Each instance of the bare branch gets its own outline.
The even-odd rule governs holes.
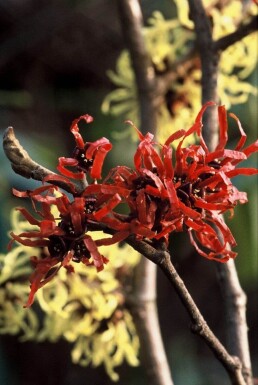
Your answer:
[[[231,356],[210,329],[188,291],[173,265],[169,253],[164,250],[164,257],[159,264],[160,267],[168,278],[179,296],[191,319],[193,324],[192,327],[193,332],[197,333],[204,339],[206,343],[225,368],[231,379],[233,385],[245,385],[246,383],[241,371],[242,367],[240,360],[236,357]]]
[[[131,310],[141,343],[141,361],[145,369],[148,380],[152,385],[173,385],[169,366],[167,362],[161,335],[156,305],[156,278],[157,266],[146,258],[142,258],[140,264],[136,267],[134,279],[133,290],[129,298]],[[118,4],[122,28],[127,46],[129,50],[137,88],[140,107],[141,127],[141,131],[144,135],[148,132],[155,132],[156,128],[156,110],[155,95],[157,92],[157,83],[154,71],[149,54],[148,54],[142,33],[142,14],[138,0],[118,0]]]
[[[180,76],[180,73],[185,72],[190,68],[194,66],[196,59],[198,60],[197,51],[195,46],[193,49],[189,51],[186,55],[173,63],[170,64],[167,71],[157,76],[157,89],[158,93],[155,104],[160,103],[165,94],[168,90],[173,82]],[[216,53],[220,53],[225,50],[230,46],[234,44],[242,39],[246,36],[258,30],[258,25],[257,16],[253,16],[251,20],[247,24],[242,23],[236,31],[219,39],[216,41],[212,41],[211,36],[212,35],[204,36],[202,30],[199,31],[199,35],[202,40],[199,44],[202,48],[203,40],[206,40],[206,46],[211,52],[211,57]],[[210,24],[207,18],[205,25],[201,25],[202,29],[209,28],[210,30]],[[200,20],[203,18],[203,13],[197,18]],[[208,95],[206,100],[211,100]],[[207,74],[207,80],[210,76]],[[207,51],[202,53],[207,54]],[[206,80],[204,83],[206,84]]]
[[[198,53],[195,47],[190,51],[186,55],[170,64],[167,71],[161,74],[157,74],[157,91],[156,100],[155,104],[160,104],[164,101],[164,97],[167,92],[171,87],[171,83],[172,84],[180,77],[185,77],[185,74],[195,67],[197,60],[199,64],[199,58],[197,54]]]
[[[42,181],[47,176],[51,175],[55,175],[55,173],[32,160],[27,151],[23,148],[18,140],[15,135],[13,127],[8,127],[5,131],[3,138],[3,146],[6,156],[10,160],[12,169],[14,170],[14,172],[28,179],[33,179],[38,181]],[[61,182],[57,181],[56,182],[52,181],[51,183],[56,185],[60,187],[69,192],[71,192],[69,186]]]
[[[221,362],[231,379],[232,385],[245,385],[249,383],[245,381],[242,371],[242,364],[238,357],[230,355],[229,353],[213,333],[207,324],[198,308],[172,263],[170,254],[163,243],[154,244],[150,242],[136,240],[135,236],[131,235],[126,240],[126,242],[145,257],[143,260],[148,259],[155,264],[159,266],[170,282],[177,293],[188,313],[192,322],[192,331],[200,336],[206,343],[220,362]],[[146,265],[141,265],[138,272],[140,279],[138,280],[137,287],[141,287],[141,290],[137,290],[137,293],[133,292],[128,300],[133,314],[136,319],[137,328],[141,335],[143,333],[142,339],[145,345],[143,349],[150,348],[155,341],[155,336],[151,336],[152,332],[145,334],[148,328],[155,330],[156,322],[154,318],[154,324],[149,324],[151,318],[149,318],[153,311],[156,312],[154,303],[155,297],[155,288],[152,287],[153,283],[149,281],[148,276],[153,274],[151,268],[146,270]],[[100,230],[110,234],[114,232],[104,225],[97,223],[91,223],[89,229]],[[241,289],[238,283],[232,282],[234,289],[233,293],[237,300],[242,302]],[[224,275],[224,270],[222,270],[220,279],[225,280],[229,279],[238,280],[237,273],[233,278],[231,269],[229,269],[228,277]],[[161,382],[156,382],[155,372],[157,368],[154,359],[155,367],[152,369],[147,369],[152,376],[153,384],[158,384]],[[233,311],[233,317],[235,323],[235,310],[231,308],[236,306],[236,302],[230,299],[231,310]],[[143,327],[145,320],[147,316],[147,328]],[[242,308],[241,316],[244,316],[244,308]],[[228,268],[229,265],[219,264],[219,266],[225,266]],[[242,328],[246,325],[244,318]],[[144,285],[148,285],[147,291]],[[164,382],[164,384],[169,384],[169,382]],[[226,295],[230,296],[232,292]],[[149,350],[148,353],[147,358],[150,354]]]
[[[221,287],[224,298],[224,306],[226,315],[228,344],[230,353],[239,357],[242,363],[242,371],[246,385],[251,385],[253,383],[247,331],[248,331],[246,320],[246,297],[240,285],[235,266],[234,261],[232,260],[226,264],[217,264]],[[194,22],[200,54],[202,69],[202,102],[204,103],[210,100],[218,101],[217,88],[217,84],[219,57],[219,51],[228,44],[233,41],[237,37],[239,40],[244,37],[244,33],[250,33],[250,28],[253,28],[253,22],[247,29],[239,28],[240,33],[231,34],[215,42],[212,40],[211,28],[201,0],[188,0],[192,18]],[[209,109],[208,114],[205,115],[203,135],[210,150],[214,150],[218,141],[218,134],[217,117],[215,114],[215,109]],[[214,95],[214,99],[210,98]]]
[[[173,384],[170,373],[170,369],[167,360],[163,345],[162,337],[160,331],[160,327],[157,315],[156,294],[156,283],[157,265],[156,265],[143,256],[135,271],[133,278],[133,292],[128,295],[127,303],[133,316],[134,321],[140,341],[140,359],[145,369],[148,380],[152,385]]]
[[[14,133],[13,127],[8,127],[4,134],[3,140],[3,144],[4,150],[6,155],[10,161],[13,169],[16,173],[24,177],[29,179],[31,178],[36,180],[41,181],[48,175],[53,175],[54,173],[40,165],[31,159],[29,155],[20,144]]]
[[[202,77],[201,81],[202,91],[202,105],[208,101],[213,101],[218,103],[219,99],[217,91],[219,55],[215,50],[214,52],[211,25],[210,21],[207,16],[201,0],[189,0],[190,16],[194,22],[197,44],[200,56]],[[218,140],[217,119],[217,111],[215,108],[211,108],[205,112],[203,122],[207,130],[203,132],[204,139],[210,148],[215,148]]]
[[[210,329],[199,310],[193,299],[187,289],[184,283],[178,274],[171,261],[171,258],[169,253],[163,245],[157,249],[151,245],[143,241],[138,241],[133,237],[131,236],[125,241],[146,257],[158,265],[167,277],[177,293],[188,313],[192,322],[192,331],[201,336],[212,351],[225,368],[234,385],[246,385],[242,372],[242,365],[238,357],[231,356]]]
[[[234,32],[221,38],[216,41],[214,41],[214,50],[218,52],[219,51],[223,51],[229,47],[242,39],[248,35],[258,30],[258,16],[253,16],[251,20],[246,24],[244,24],[240,25],[238,29]]]
[[[154,70],[151,60],[146,48],[142,33],[142,16],[140,6],[138,0],[118,0],[118,5],[122,28],[126,44],[131,56],[132,65],[135,75],[136,85],[138,89],[138,94],[140,106],[141,130],[143,134],[150,132],[155,132],[156,128],[156,113],[155,100],[154,96],[156,91],[156,82]]]
[[[252,384],[251,360],[250,357],[247,335],[248,331],[246,319],[246,306],[247,298],[240,285],[234,261],[230,260],[225,265],[218,264],[217,267],[218,276],[223,297],[225,304],[225,309],[227,326],[227,330],[230,331],[227,335],[229,350],[231,354],[240,358],[243,366],[242,371],[247,384],[248,385]]]

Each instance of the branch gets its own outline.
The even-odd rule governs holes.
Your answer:
[[[133,286],[133,290],[129,298],[130,307],[138,333],[140,340],[140,347],[141,361],[144,367],[149,382],[153,385],[173,385],[173,383],[162,340],[156,305],[156,282],[157,266],[147,259],[143,257],[140,263],[135,270]],[[145,134],[149,132],[155,133],[157,116],[155,96],[157,92],[157,82],[149,54],[148,54],[142,33],[143,24],[142,21],[142,15],[138,0],[118,0],[118,4],[121,23],[126,44],[129,51],[135,76],[136,85],[138,90],[138,95],[140,107],[141,132]]]
[[[232,384],[237,385],[245,385],[246,383],[241,372],[242,366],[240,360],[236,357],[232,357],[216,337],[210,329],[199,310],[193,299],[187,289],[184,283],[178,274],[171,261],[171,258],[169,253],[164,246],[157,250],[152,245],[142,241],[137,241],[134,237],[130,236],[126,241],[134,248],[159,266],[167,277],[177,293],[188,313],[192,322],[192,331],[200,335],[224,367],[231,378]]]
[[[128,296],[126,301],[133,317],[134,321],[140,341],[140,359],[145,369],[148,381],[152,385],[162,385],[173,384],[170,373],[170,369],[167,360],[160,332],[160,327],[157,315],[156,294],[156,282],[157,266],[146,258],[143,256],[138,266],[137,264],[133,278],[133,290]]]
[[[205,64],[205,55],[208,62],[212,62],[217,56],[219,54],[230,46],[234,44],[253,32],[257,31],[258,27],[258,16],[253,16],[247,24],[242,18],[242,23],[235,32],[229,34],[213,42],[211,31],[211,26],[209,18],[207,17],[204,9],[199,8],[199,2],[196,7],[192,6],[193,17],[191,14],[191,17],[195,19],[199,27],[197,35],[199,41],[198,46],[201,47],[200,52],[203,58]],[[166,72],[156,75],[157,81],[155,102],[155,106],[158,106],[164,102],[164,96],[170,88],[172,83],[176,81],[179,76],[184,76],[189,69],[194,68],[196,64],[196,60],[199,60],[198,53],[195,44],[189,52],[178,60],[176,60],[172,63],[168,63],[168,67]],[[209,86],[207,82],[212,82],[213,77],[210,78],[209,72],[204,63],[203,67],[204,71],[203,84],[204,88],[208,94]],[[218,97],[215,92],[214,96],[207,94],[207,100],[216,100]],[[212,64],[217,68],[217,60]],[[216,125],[216,117],[214,113],[214,125]],[[246,10],[241,17],[246,16]],[[215,5],[205,8],[208,10]],[[212,66],[210,65],[210,72],[212,72]],[[210,117],[205,120],[210,122]],[[214,78],[213,82],[217,82],[216,78]],[[201,48],[205,46],[205,51]],[[199,11],[198,16],[195,12]],[[208,58],[214,58],[210,61]],[[208,110],[206,114],[210,114]],[[204,19],[204,24],[201,23]]]
[[[226,370],[234,385],[245,385],[245,381],[242,374],[242,366],[238,357],[232,357],[216,337],[210,329],[188,291],[173,265],[168,252],[164,250],[164,257],[159,265],[173,286],[185,307],[192,321],[192,331],[194,332],[204,339],[206,343]]]
[[[224,305],[226,316],[228,345],[230,353],[237,356],[242,361],[242,371],[246,385],[252,385],[252,378],[251,361],[250,359],[246,318],[246,297],[240,285],[235,266],[234,261],[232,260],[225,264],[217,264],[219,279],[224,300]],[[236,42],[236,35],[240,39],[244,37],[244,33],[250,33],[254,21],[243,31],[244,26],[240,27],[238,31],[223,38],[215,42],[212,40],[211,27],[208,18],[206,14],[201,0],[188,0],[190,8],[191,16],[194,22],[199,48],[202,67],[203,78],[202,83],[202,102],[204,103],[209,100],[213,100],[217,101],[217,84],[219,57],[219,53],[227,44]],[[209,109],[208,113],[205,117],[203,135],[209,148],[212,150],[216,147],[218,140],[217,116],[215,116],[215,109]],[[213,94],[216,99],[209,99]]]
[[[156,104],[160,105],[164,100],[164,96],[171,87],[171,84],[176,81],[180,77],[184,77],[186,73],[190,70],[195,67],[197,59],[199,63],[199,59],[197,53],[196,47],[192,48],[187,54],[172,63],[170,63],[166,72],[157,75],[157,83]]]
[[[153,287],[152,268],[150,266],[154,264],[158,265],[169,280],[187,311],[190,317],[192,324],[191,329],[203,339],[217,358],[222,364],[230,377],[233,385],[247,385],[241,370],[244,371],[241,362],[237,356],[232,356],[219,341],[210,329],[171,261],[171,257],[164,244],[160,243],[154,245],[152,242],[140,241],[132,235],[125,240],[128,244],[145,257],[143,260],[147,259],[153,262],[146,270],[146,265],[141,265],[137,273],[139,276],[137,287],[141,286],[141,290],[134,292],[129,296],[128,301],[135,319],[140,321],[136,323],[140,339],[145,341],[144,346],[145,359],[149,360],[149,356],[159,348],[159,341],[151,330],[156,331],[156,325],[155,315],[156,311],[154,302],[155,300],[155,287]],[[233,288],[233,293],[237,300],[241,306],[241,316],[243,316],[244,308],[245,303],[242,303],[242,296],[241,289],[238,282],[237,274],[233,276],[230,267],[228,276],[224,276],[224,269],[222,269],[220,279],[225,281],[229,279]],[[156,381],[156,375],[157,371],[163,364],[166,366],[166,361],[162,362],[165,357],[160,355],[161,365],[154,359],[155,366],[146,368],[151,376],[151,385],[161,383]],[[98,223],[90,223],[90,229],[95,231],[100,230],[109,234],[113,234],[115,232],[106,226]],[[230,300],[231,325],[237,321],[234,315],[236,302]],[[169,384],[169,379],[165,379],[165,374],[164,372],[157,375],[164,378],[164,384]],[[146,348],[151,348],[154,343],[155,350],[146,351]],[[219,266],[224,266],[229,267],[229,264],[219,264]],[[242,327],[247,327],[243,318]],[[149,316],[154,312],[154,319]],[[232,295],[232,292],[226,295],[228,296]],[[147,332],[150,328],[150,333]],[[145,285],[148,285],[146,289]],[[146,327],[142,326],[146,324]],[[246,353],[244,348],[244,354]]]
[[[189,0],[190,16],[194,23],[196,35],[197,46],[198,46],[201,63],[201,67],[202,77],[201,81],[202,93],[202,105],[208,101],[213,101],[218,103],[219,99],[217,91],[218,75],[218,69],[219,57],[218,53],[214,50],[213,45],[212,33],[210,20],[207,16],[201,0]],[[215,148],[218,141],[217,118],[217,111],[215,108],[211,108],[206,111],[203,119],[204,127],[208,127],[208,130],[203,132],[203,135],[206,143],[209,143],[211,148]]]
[[[241,287],[239,281],[236,268],[233,260],[229,260],[226,264],[218,264],[217,269],[218,277],[225,304],[226,319],[227,325],[227,330],[231,331],[227,336],[231,354],[239,357],[243,365],[242,373],[248,384],[252,384],[252,377],[251,366],[246,365],[251,362],[250,357],[247,335],[248,330],[246,320],[246,303],[247,301],[246,296]]]
[[[142,33],[142,16],[140,6],[138,0],[118,0],[118,5],[121,23],[125,41],[131,57],[132,65],[134,71],[140,106],[140,110],[141,130],[143,134],[150,132],[155,132],[156,128],[156,109],[154,96],[156,91],[156,82],[154,69],[152,65],[151,60],[146,48]]]
[[[43,181],[46,176],[51,175],[55,175],[55,173],[32,160],[27,151],[23,148],[18,140],[15,135],[13,127],[8,127],[5,131],[3,138],[3,146],[6,156],[10,160],[11,166],[15,173],[24,177],[28,179],[33,179],[39,181]],[[62,188],[68,192],[71,192],[69,186],[64,183],[56,181],[51,183],[56,185],[61,188]]]
[[[54,173],[32,160],[27,152],[20,144],[14,133],[13,127],[8,127],[5,131],[3,138],[3,147],[6,155],[10,161],[12,168],[14,172],[24,177],[29,179],[31,178],[36,180],[41,181],[48,175],[53,175]]]
[[[214,41],[214,50],[218,52],[220,51],[224,51],[226,49],[230,46],[241,40],[248,35],[258,30],[258,16],[253,16],[251,20],[246,24],[242,24],[236,31],[221,38],[216,41]]]

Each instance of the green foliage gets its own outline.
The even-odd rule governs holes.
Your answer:
[[[193,56],[191,65],[186,65],[184,58],[191,54],[195,37],[193,23],[189,18],[188,1],[174,0],[177,7],[177,19],[167,20],[158,12],[154,12],[147,25],[144,29],[145,42],[153,64],[158,75],[164,74],[177,62],[181,63],[176,70],[174,82],[169,86],[169,91],[159,109],[158,131],[157,133],[159,141],[163,142],[172,132],[189,126],[189,123],[194,121],[201,104],[201,92],[200,81],[201,75],[199,59]],[[218,91],[222,103],[228,108],[232,105],[246,102],[250,94],[257,94],[257,89],[245,80],[254,69],[257,61],[257,55],[252,55],[257,46],[257,34],[253,33],[231,46],[221,54],[218,83]],[[108,71],[108,77],[117,88],[107,95],[102,104],[103,113],[109,113],[115,116],[122,115],[139,125],[139,107],[137,103],[137,90],[128,52],[124,50],[118,59],[115,71]],[[224,7],[217,7],[213,0],[205,0],[204,4],[213,24],[213,38],[216,40],[236,30],[242,15],[243,2],[239,0],[228,2]],[[257,7],[254,3],[249,9],[249,14],[246,18],[257,13]],[[133,134],[129,127],[122,136]]]
[[[72,344],[71,358],[73,362],[82,365],[91,364],[95,367],[103,364],[112,380],[118,380],[118,375],[115,371],[116,367],[120,365],[126,360],[128,364],[134,366],[138,365],[138,357],[139,342],[130,313],[126,310],[125,301],[124,282],[128,280],[133,268],[139,261],[139,254],[127,245],[120,247],[115,245],[107,247],[103,252],[110,260],[104,271],[98,273],[94,267],[86,267],[80,264],[75,264],[75,272],[71,273],[64,269],[60,270],[57,276],[37,293],[36,307],[27,309],[23,308],[29,292],[28,277],[32,270],[28,263],[32,251],[30,247],[20,246],[15,247],[6,255],[0,255],[0,333],[7,334],[19,335],[22,341],[29,340],[42,341],[47,340],[53,342],[63,338]],[[20,219],[19,212],[15,211],[12,214],[12,227],[19,232],[28,230],[28,223]],[[39,321],[38,317],[37,306],[43,311],[43,321]],[[40,255],[40,250],[35,248],[33,255]],[[104,235],[97,232],[92,235],[98,238]]]

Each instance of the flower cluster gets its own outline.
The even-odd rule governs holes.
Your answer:
[[[162,240],[168,242],[169,233],[187,231],[191,242],[199,254],[209,259],[225,262],[237,254],[230,249],[236,245],[235,239],[220,215],[229,210],[233,215],[233,210],[237,203],[247,203],[246,193],[238,191],[230,179],[238,175],[250,175],[258,173],[256,168],[235,168],[239,163],[258,150],[258,141],[244,148],[246,135],[237,117],[231,114],[238,126],[240,138],[234,150],[225,149],[228,139],[228,127],[225,106],[218,106],[219,142],[215,150],[210,152],[202,136],[202,116],[206,109],[215,103],[210,102],[202,107],[192,127],[186,131],[182,129],[172,134],[162,146],[155,141],[153,134],[149,133],[144,136],[135,127],[140,142],[134,156],[134,170],[124,166],[118,166],[111,170],[101,184],[96,181],[101,178],[102,167],[105,157],[112,146],[106,138],[102,138],[92,143],[84,142],[79,132],[78,122],[84,119],[88,124],[93,119],[87,114],[72,122],[71,131],[75,138],[76,145],[72,158],[60,158],[58,168],[62,175],[53,174],[45,178],[44,182],[52,182],[53,185],[44,185],[33,191],[20,192],[14,189],[15,196],[31,198],[35,212],[42,218],[36,219],[25,208],[18,208],[30,224],[38,226],[40,230],[25,232],[18,235],[11,233],[12,238],[26,246],[43,247],[42,258],[31,257],[35,270],[31,277],[31,292],[26,306],[30,306],[37,290],[51,280],[62,266],[72,272],[71,262],[81,262],[86,265],[94,264],[99,272],[107,260],[98,250],[98,246],[113,244],[133,235],[139,240]],[[94,241],[87,231],[105,228],[113,237]],[[54,185],[55,182],[61,182],[69,188],[73,196],[71,200]],[[76,181],[84,179],[90,175],[92,183],[81,189],[76,185]],[[184,142],[192,133],[198,138],[197,143],[184,147]],[[116,208],[121,203],[128,205],[129,214],[122,215]],[[173,155],[172,146],[177,139],[178,143]],[[57,215],[51,212],[54,205]]]
[[[140,259],[140,255],[127,244],[119,246],[115,244],[108,248],[100,247],[100,253],[105,251],[105,255],[110,258],[110,262],[102,272],[97,272],[96,268],[87,268],[82,264],[74,264],[75,274],[70,274],[69,270],[62,269],[56,277],[39,291],[37,295],[37,308],[22,309],[22,304],[26,301],[29,291],[26,278],[33,271],[28,261],[32,249],[19,244],[5,255],[0,253],[0,334],[18,335],[20,341],[34,341],[38,342],[47,341],[54,342],[63,339],[71,345],[71,358],[74,364],[85,366],[90,364],[96,366],[103,365],[112,381],[118,381],[117,367],[126,361],[129,365],[134,366],[139,364],[138,358],[139,342],[133,322],[132,317],[126,308],[125,301],[124,282],[128,280],[134,267]],[[11,223],[16,232],[32,231],[36,226],[29,224],[19,211],[13,210],[11,214]],[[89,233],[95,240],[104,236],[100,232]],[[33,251],[34,255],[40,257],[41,250],[36,247]]]
[[[168,242],[168,235],[172,232],[188,231],[191,242],[201,256],[223,262],[235,257],[236,253],[230,249],[236,245],[235,239],[221,217],[221,214],[229,210],[233,215],[233,210],[237,203],[243,203],[247,202],[246,192],[239,192],[231,182],[231,178],[240,175],[249,175],[256,174],[258,170],[253,168],[235,168],[239,163],[258,150],[258,141],[243,149],[246,139],[246,135],[236,115],[230,114],[236,120],[240,133],[240,139],[233,151],[225,148],[228,138],[227,133],[228,127],[225,106],[218,107],[218,117],[220,128],[219,143],[213,152],[209,150],[202,136],[202,116],[206,108],[214,104],[210,102],[205,105],[199,113],[193,126],[188,131],[180,130],[170,136],[163,145],[159,145],[161,151],[157,151],[153,135],[149,133],[144,136],[138,131],[140,142],[135,154],[134,159],[135,170],[131,170],[121,166],[112,171],[109,177],[111,185],[116,185],[119,194],[123,195],[122,189],[126,189],[130,193],[123,196],[131,210],[127,220],[135,225],[129,228],[138,237],[145,233],[146,237],[159,240],[163,238]],[[184,140],[194,133],[198,138],[200,143],[183,147]],[[171,144],[180,138],[173,158]]]
[[[71,199],[54,184],[44,185],[32,191],[23,192],[13,189],[13,195],[22,198],[30,198],[33,208],[39,219],[30,214],[27,209],[21,207],[17,208],[30,224],[37,226],[38,230],[25,231],[17,235],[11,232],[12,241],[9,246],[11,246],[14,240],[25,246],[42,248],[42,257],[32,256],[31,261],[35,271],[30,277],[31,291],[26,306],[30,306],[33,302],[35,293],[55,276],[62,266],[72,272],[73,268],[71,262],[81,262],[86,265],[94,265],[99,272],[109,260],[98,252],[98,246],[102,245],[102,239],[95,241],[87,234],[89,223],[95,220],[95,215],[104,215],[119,203],[121,199],[117,194],[111,195],[106,200],[89,195],[83,196],[83,192],[79,192],[79,188],[73,181],[84,179],[85,173],[95,179],[100,178],[104,159],[107,153],[112,147],[110,143],[105,137],[92,143],[83,141],[78,128],[78,122],[84,119],[88,124],[93,119],[88,115],[84,115],[74,121],[70,129],[76,139],[76,146],[72,158],[59,158],[58,170],[64,175],[51,174],[45,178],[43,182],[62,182],[73,195]],[[109,244],[116,243],[118,239],[115,235],[113,239],[103,239],[104,243]],[[74,168],[74,171],[67,168],[68,166]]]

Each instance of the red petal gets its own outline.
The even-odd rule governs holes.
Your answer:
[[[73,172],[67,169],[63,166],[59,164],[57,167],[57,170],[62,174],[65,176],[69,177],[70,178],[80,180],[78,179],[83,179],[84,177],[84,173],[82,172]]]
[[[12,192],[14,196],[21,198],[30,197],[30,191],[21,191],[17,190],[14,188],[12,188]]]
[[[156,233],[152,231],[147,227],[145,226],[137,220],[135,219],[130,222],[130,227],[131,233],[132,233],[141,237],[146,237],[151,239],[152,238],[156,235]]]
[[[186,218],[184,222],[189,228],[194,230],[197,231],[202,231],[203,227],[204,226],[197,223],[193,220],[189,218]]]
[[[80,197],[76,197],[73,203],[70,205],[69,210],[71,216],[71,220],[76,234],[80,234],[82,232],[82,228],[83,216],[85,216],[84,211],[85,206],[85,202],[84,198]]]
[[[166,226],[166,227],[162,229],[162,231],[157,234],[157,235],[153,238],[158,239],[165,237],[168,233],[169,234],[175,230],[176,230],[176,226],[173,224],[169,225]]]
[[[246,134],[243,129],[240,121],[235,114],[231,113],[229,115],[234,119],[237,121],[238,126],[241,136],[241,137],[236,147],[235,148],[236,151],[240,151],[244,145],[246,141],[247,137]]]
[[[144,166],[149,169],[152,169],[152,162],[150,158],[151,153],[150,148],[150,144],[154,136],[153,134],[147,133],[143,140],[143,142],[142,140],[138,146],[138,147],[134,156],[134,163],[136,170],[139,170]],[[145,162],[144,163],[144,164],[141,163]]]
[[[181,152],[181,148],[184,140],[193,133],[195,133],[200,137],[201,145],[207,154],[209,151],[202,137],[201,131],[202,125],[202,117],[207,107],[217,105],[213,102],[208,102],[203,105],[196,118],[195,121],[194,125],[189,129],[188,129],[183,138],[180,142],[177,148],[176,155],[176,160],[179,173],[180,173],[181,169],[180,168],[181,161],[180,163]]]
[[[79,132],[79,129],[78,124],[81,120],[85,120],[86,123],[90,123],[93,121],[93,117],[87,114],[80,116],[79,118],[74,120],[71,125],[70,130],[73,134],[75,138],[77,146],[81,149],[83,149],[85,144]]]
[[[173,148],[164,146],[162,150],[164,167],[165,174],[164,177],[172,179],[174,176],[174,171],[172,163],[172,149]]]
[[[108,225],[108,227],[114,230],[121,231],[125,231],[129,229],[130,228],[130,224],[128,223],[122,222],[119,220],[115,218],[108,217],[104,217],[103,219],[102,217],[102,222],[107,225]]]
[[[227,203],[209,203],[199,198],[200,199],[196,199],[194,203],[195,207],[198,207],[207,210],[215,210],[223,212],[231,207],[231,205],[230,204],[226,202]]]
[[[171,179],[164,179],[164,183],[166,187],[168,195],[169,200],[172,207],[178,207],[179,203],[179,202],[176,191],[174,184]]]
[[[112,237],[100,239],[95,241],[96,245],[99,246],[106,246],[114,244],[122,241],[126,239],[130,234],[130,232],[128,231],[122,231],[113,235]]]
[[[56,225],[56,223],[50,220],[43,220],[40,224],[40,232],[42,237],[48,237],[52,235],[63,235],[64,233],[64,232],[61,228]]]
[[[102,168],[104,160],[109,150],[108,148],[108,150],[103,147],[102,147],[98,149],[94,158],[93,164],[91,170],[90,169],[90,174],[93,179],[100,179],[101,177]],[[110,148],[111,150],[111,147]]]
[[[113,195],[117,193],[121,196],[126,197],[130,194],[130,190],[124,188],[119,186],[104,184],[93,184],[88,186],[87,186],[83,193],[83,196],[91,195],[94,194],[101,193],[109,195]]]
[[[59,160],[59,165],[62,166],[77,166],[78,164],[78,160],[74,158],[59,157],[58,162]]]
[[[218,262],[224,263],[228,261],[231,258],[235,258],[237,254],[231,251],[226,249],[221,251],[220,253],[209,252],[209,253],[204,252],[198,245],[194,239],[192,233],[190,229],[189,231],[190,241],[200,255],[210,260],[215,260]]]
[[[126,120],[125,123],[130,124],[136,131],[140,140],[142,141],[144,138],[144,136],[134,124],[132,121],[128,120]]]
[[[253,175],[258,174],[258,169],[252,168],[239,168],[237,169],[231,170],[224,173],[228,176],[227,177],[231,178],[240,175]]]
[[[155,149],[150,144],[149,147],[150,154],[148,157],[148,158],[150,157],[152,165],[151,166],[150,170],[152,171],[155,166],[157,170],[157,172],[160,176],[161,175],[164,173],[164,167],[161,159],[159,155]]]
[[[136,209],[138,213],[138,218],[141,223],[146,226],[147,225],[148,227],[147,216],[147,208],[146,199],[143,188],[142,190],[139,191],[137,196],[136,199]]]
[[[40,239],[32,240],[27,238],[25,239],[22,238],[27,236],[31,237],[35,237],[40,236],[40,233],[38,232],[25,232],[18,235],[17,235],[12,232],[10,234],[12,238],[23,245],[33,247],[43,247],[48,245],[49,243],[49,241],[48,240]]]
[[[255,141],[255,142],[244,149],[243,151],[247,157],[253,153],[258,151],[258,140]]]
[[[96,212],[94,214],[94,218],[98,220],[102,219],[105,216],[111,212],[122,200],[119,194],[115,194],[107,203],[106,205]]]
[[[62,183],[67,185],[70,189],[73,194],[76,194],[76,189],[73,183],[67,178],[63,176],[56,174],[52,174],[54,175],[49,175],[44,178],[43,181],[43,182],[47,182],[51,181],[56,182],[62,182]]]
[[[183,213],[191,218],[195,219],[200,218],[201,214],[198,212],[185,205],[183,202],[179,201],[178,204],[178,205],[180,209]]]
[[[156,186],[157,186],[158,189],[161,193],[165,191],[164,186],[160,178],[155,174],[151,171],[146,169],[142,169],[142,173],[147,175],[148,176],[154,181]]]
[[[32,261],[35,265],[35,270],[31,276],[30,279],[31,285],[31,289],[28,300],[24,307],[30,307],[34,301],[34,297],[39,288],[43,286],[52,279],[59,269],[60,267],[55,270],[53,274],[51,274],[48,278],[44,279],[45,276],[49,273],[53,266],[55,266],[58,262],[58,260],[54,258],[46,258],[42,260],[40,260],[36,257],[32,257]]]
[[[145,192],[150,195],[158,197],[162,197],[161,196],[164,198],[165,196],[160,193],[162,192],[158,191],[160,190],[152,186],[148,185],[147,185],[145,189]],[[166,195],[167,197],[167,194]]]
[[[186,131],[183,129],[181,129],[177,131],[176,132],[169,136],[164,145],[164,146],[168,146],[174,141],[180,138],[186,134]]]
[[[86,156],[88,159],[92,159],[95,154],[99,149],[103,149],[105,151],[103,152],[108,152],[112,149],[112,145],[107,138],[103,137],[92,143],[89,143],[89,146],[86,151]]]
[[[225,107],[226,106],[219,106],[218,109],[219,127],[220,130],[219,135],[219,142],[215,150],[215,151],[222,150],[224,149],[226,144],[227,144],[228,139],[227,130],[228,132],[227,113]]]
[[[108,260],[104,259],[103,258],[103,257],[99,252],[97,248],[96,244],[91,237],[86,235],[83,241],[84,241],[85,245],[93,259],[94,266],[98,269],[96,270],[99,271],[103,270],[104,266],[103,263],[104,263]]]
[[[225,158],[222,163],[223,164],[227,162],[231,159],[238,159],[242,160],[246,159],[246,155],[242,152],[239,152],[239,151],[224,149],[226,150],[220,150],[210,153],[206,158],[206,162],[208,163],[217,158],[221,158],[223,157]]]
[[[17,207],[16,210],[21,212],[21,213],[27,220],[30,224],[35,225],[39,225],[40,221],[39,221],[32,216],[25,208],[21,207]]]
[[[65,215],[69,214],[69,210],[70,204],[68,197],[66,195],[62,194],[62,196],[57,198],[56,199],[56,203],[55,203],[61,215],[65,216]]]

